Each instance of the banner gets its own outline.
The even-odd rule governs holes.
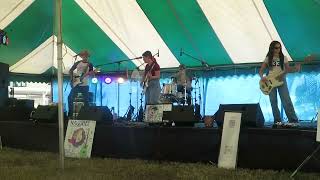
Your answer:
[[[65,150],[65,157],[85,158],[89,158],[91,157],[91,153],[94,135],[96,123],[96,121],[84,120],[69,120],[67,129],[66,134],[64,146]]]
[[[241,116],[242,114],[238,112],[225,112],[224,117],[223,127],[221,143],[220,148],[220,150],[218,162],[218,167],[233,169],[236,167],[237,156],[238,144],[240,130],[241,120]]]

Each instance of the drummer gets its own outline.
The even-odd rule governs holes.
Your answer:
[[[176,73],[175,78],[177,86],[177,91],[182,93],[183,94],[185,93],[185,89],[186,87],[187,104],[190,105],[191,105],[191,100],[192,82],[192,78],[188,73],[186,69],[185,65],[181,64],[179,67],[179,71]]]

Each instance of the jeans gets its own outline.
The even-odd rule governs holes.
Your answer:
[[[68,116],[71,117],[73,112],[73,104],[74,100],[77,96],[78,93],[81,93],[83,97],[84,106],[88,106],[89,102],[89,95],[88,97],[89,90],[89,86],[79,86],[79,85],[71,89],[70,93],[68,97],[68,106],[69,110],[68,112]]]
[[[157,104],[159,103],[160,93],[161,92],[160,83],[158,79],[154,79],[156,80],[151,80],[148,82],[148,86],[145,93],[145,98],[146,104]]]
[[[287,86],[286,79],[283,80],[284,84],[280,86],[275,88],[270,92],[269,97],[271,105],[274,118],[274,123],[279,122],[281,122],[280,112],[278,108],[277,96],[277,92],[279,92],[280,98],[289,122],[298,122],[298,119],[295,112],[291,99],[289,95],[288,87]]]

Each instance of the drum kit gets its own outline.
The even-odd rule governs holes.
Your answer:
[[[164,83],[162,87],[160,98],[161,103],[176,103],[180,105],[191,105],[191,101],[188,101],[189,97],[191,100],[191,87],[187,87],[187,83],[186,83],[183,85],[179,85],[174,81],[170,82],[172,83]]]

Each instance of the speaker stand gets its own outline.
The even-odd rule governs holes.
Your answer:
[[[320,143],[315,150],[302,162],[296,170],[292,173],[290,177],[293,178],[304,165],[313,157],[314,157],[314,155],[318,152],[320,148]]]

